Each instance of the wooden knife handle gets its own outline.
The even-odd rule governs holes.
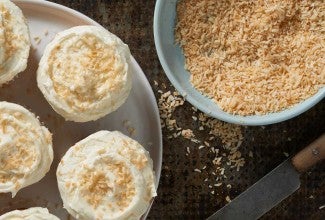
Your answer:
[[[292,159],[292,163],[298,172],[302,173],[306,171],[314,165],[325,158],[325,133],[322,135],[317,139],[295,155]]]

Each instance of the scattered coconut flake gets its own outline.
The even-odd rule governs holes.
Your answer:
[[[41,41],[41,38],[39,36],[35,36],[37,37],[34,37],[34,40],[37,45],[39,45]]]
[[[122,123],[125,128],[129,134],[130,136],[134,136],[136,133],[136,129],[132,126],[130,121],[128,120],[123,120],[123,121]]]
[[[197,144],[201,142],[201,141],[195,138],[192,138],[190,139],[191,141],[192,142]]]
[[[190,139],[194,137],[193,131],[189,129],[185,129],[187,130],[182,130],[181,133],[182,136],[187,139]]]
[[[211,145],[206,141],[204,141],[204,144],[209,147]]]
[[[174,92],[168,91],[164,93],[164,92],[160,90],[157,91],[161,91],[161,96],[158,101],[159,110],[160,110],[161,123],[163,128],[166,127],[170,131],[178,130],[178,126],[175,119],[173,119],[172,114],[175,110],[178,107],[183,105],[185,100],[181,97],[180,97],[178,92]]]

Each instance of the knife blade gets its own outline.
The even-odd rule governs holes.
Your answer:
[[[282,163],[261,179],[250,187],[228,204],[212,215],[206,220],[246,220],[257,219],[294,192],[300,187],[300,181],[299,177],[301,173],[307,170],[318,162],[325,158],[325,133],[322,136],[301,151],[291,159],[288,159]]]
[[[244,219],[256,219],[260,217],[272,207],[279,203],[285,198],[294,192],[299,188],[300,184],[299,174],[294,168],[292,164],[290,159],[288,159],[273,170],[237,197],[230,203],[208,218],[208,220],[221,219],[243,220]]]

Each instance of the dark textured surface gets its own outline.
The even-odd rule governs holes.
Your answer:
[[[238,172],[234,172],[226,181],[232,185],[232,188],[222,187],[215,189],[216,193],[212,195],[204,179],[213,175],[208,172],[200,174],[193,172],[193,168],[200,167],[211,159],[205,149],[198,151],[196,144],[181,138],[171,140],[166,138],[170,131],[163,130],[164,142],[163,169],[157,197],[149,215],[149,219],[204,219],[226,204],[225,196],[229,194],[233,198],[275,167],[285,159],[283,152],[287,152],[291,155],[295,153],[325,131],[325,101],[323,101],[307,112],[298,117],[283,123],[264,127],[250,127],[244,129],[245,140],[242,146],[242,152],[247,161],[245,167]],[[155,49],[152,29],[155,0],[109,0],[103,1],[57,0],[57,2],[79,11],[92,18],[117,35],[128,44],[133,55],[142,68],[152,86],[157,98],[159,98],[158,89],[166,91],[165,84],[171,90],[170,84],[161,67]],[[320,211],[319,207],[325,204],[325,167],[323,163],[301,176],[301,188],[295,193],[265,215],[262,219],[325,219],[325,208]],[[187,103],[178,109],[176,119],[181,123],[197,132],[198,128],[188,120],[192,114],[191,105]],[[192,152],[188,158],[185,154],[188,146]],[[247,156],[250,149],[255,154],[252,159]],[[205,136],[204,132],[200,132],[202,140]],[[154,80],[158,82],[158,86],[154,86]]]

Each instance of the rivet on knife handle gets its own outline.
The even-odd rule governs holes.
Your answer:
[[[325,158],[325,134],[323,134],[323,135],[302,150],[292,158],[292,163],[297,171],[301,173],[305,172],[309,169],[314,165]]]

